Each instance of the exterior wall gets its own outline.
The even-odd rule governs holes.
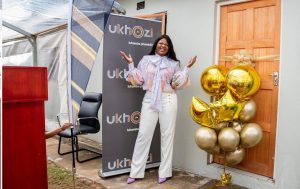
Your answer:
[[[203,92],[199,83],[199,79],[203,70],[214,63],[215,46],[215,35],[217,8],[217,2],[212,0],[191,0],[187,1],[173,0],[145,0],[145,9],[136,11],[136,3],[141,0],[119,0],[118,2],[127,10],[127,16],[132,16],[162,12],[167,11],[167,33],[172,38],[177,56],[181,61],[182,65],[186,64],[190,57],[194,55],[198,55],[198,61],[190,72],[190,76],[192,81],[192,86],[182,91],[178,91],[179,103],[179,107],[175,140],[173,166],[193,173],[212,178],[218,178],[222,170],[218,165],[207,165],[207,154],[196,146],[194,139],[194,133],[198,127],[189,116],[188,109],[193,95],[197,96],[209,103],[209,96]],[[300,151],[298,145],[300,142],[298,117],[300,110],[300,90],[296,86],[300,81],[297,70],[300,70],[299,56],[300,52],[299,48],[300,40],[300,22],[296,21],[300,18],[300,1],[294,0],[282,0],[281,59],[278,120],[274,180],[253,174],[234,169],[229,169],[233,177],[233,182],[240,185],[251,188],[256,189],[270,188],[279,189],[287,188],[292,189],[300,188]]]

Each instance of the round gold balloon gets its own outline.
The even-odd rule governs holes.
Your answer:
[[[193,95],[192,102],[190,108],[190,114],[193,120],[197,123],[203,126],[212,127],[214,126],[214,121],[212,113],[209,107],[205,102],[198,98],[194,96]]]
[[[232,128],[238,132],[239,133],[240,133],[243,127],[243,124],[238,122],[233,122],[232,124]]]
[[[214,129],[217,131],[218,131],[226,127],[228,127],[228,122],[219,122],[221,123],[217,123]]]
[[[240,137],[238,133],[233,129],[229,127],[225,128],[223,128],[220,132],[218,136],[218,143],[221,149],[227,152],[232,151],[234,151],[239,144],[240,140]]]
[[[241,103],[236,101],[232,96],[229,90],[221,97],[221,99],[210,104],[210,107],[214,109],[215,110],[217,115],[216,118],[220,121],[230,121],[234,119],[237,119],[241,110],[242,110],[243,105],[242,101]]]
[[[246,102],[239,115],[239,120],[241,120],[243,122],[247,122],[252,119],[255,115],[257,107],[256,109],[256,102],[255,104],[254,100],[250,100]]]
[[[205,151],[208,152],[210,154],[220,154],[220,148],[217,144],[213,149],[207,150]]]
[[[260,77],[253,67],[252,67],[248,65],[237,65],[230,69],[226,76],[227,82],[227,88],[232,92],[234,96],[241,100],[248,99],[249,99],[249,97],[253,95],[259,90],[261,82]]]
[[[203,71],[200,81],[201,85],[205,92],[212,96],[223,95],[226,91],[226,77],[227,71],[228,71],[226,67],[219,65],[214,65],[207,68],[207,69]]]
[[[226,153],[225,158],[226,164],[229,166],[236,165],[238,164],[244,159],[245,155],[245,149],[243,148],[239,148],[235,150],[236,151]]]
[[[195,136],[195,140],[198,147],[204,150],[211,150],[216,146],[217,140],[217,135],[215,131],[215,130],[212,129],[207,127],[201,127],[196,131]]]
[[[241,146],[245,148],[249,148],[254,146],[256,145],[261,141],[263,134],[262,128],[257,124],[255,123],[247,123],[243,128],[240,134],[241,142]]]

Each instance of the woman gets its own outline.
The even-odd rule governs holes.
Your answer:
[[[134,68],[133,60],[130,54],[126,55],[124,52],[120,51],[122,58],[128,62],[129,70],[126,74],[126,80],[130,82],[134,85],[142,85],[143,89],[147,91],[144,97],[142,105],[141,116],[138,135],[136,141],[132,159],[130,176],[127,181],[128,184],[133,183],[136,178],[143,178],[144,176],[146,163],[154,131],[158,120],[160,124],[161,142],[161,163],[159,169],[159,176],[158,181],[160,184],[164,182],[169,178],[172,177],[172,166],[173,144],[177,112],[177,101],[176,90],[182,87],[188,83],[188,70],[195,62],[197,57],[192,57],[182,72],[180,69],[180,64],[175,54],[172,42],[168,35],[161,35],[155,42],[149,55],[144,56],[139,63],[137,68]]]

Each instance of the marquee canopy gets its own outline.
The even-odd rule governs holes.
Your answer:
[[[53,30],[58,30],[66,27],[68,15],[69,7],[70,0],[10,0],[2,0],[2,17],[3,21],[2,30],[2,34],[3,42],[12,41],[10,40],[17,39],[27,37],[31,37],[36,36],[42,33],[49,32]],[[113,13],[118,13],[125,14],[126,11],[123,9],[119,3],[115,1],[113,8]]]

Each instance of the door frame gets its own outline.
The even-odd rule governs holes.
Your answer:
[[[162,34],[166,34],[166,32],[167,12],[161,12],[159,13],[155,13],[151,14],[139,15],[135,17],[146,19],[158,18],[161,17],[162,21],[161,35]]]
[[[221,6],[227,5],[231,5],[239,3],[243,3],[252,1],[254,0],[215,0],[215,7],[214,32],[213,53],[213,61],[212,65],[218,64],[219,60],[219,52],[220,28],[220,24]],[[273,176],[272,178],[265,176],[249,172],[232,167],[226,167],[226,170],[227,169],[238,174],[241,174],[253,177],[258,179],[262,181],[268,182],[274,184],[275,182],[275,176],[277,172],[276,168],[277,162],[275,158],[273,168]],[[207,153],[207,165],[215,167],[221,170],[223,170],[223,165],[216,163],[213,162],[213,155]],[[274,154],[276,157],[277,141],[277,133],[274,135],[276,136],[275,145],[275,150]],[[276,129],[278,126],[278,120],[277,118],[276,125]],[[279,117],[279,111],[277,111],[277,115],[275,116]],[[278,93],[280,92],[280,88],[278,88]],[[211,97],[211,103],[213,99]],[[279,103],[277,108],[279,109]],[[281,67],[279,63],[279,68]],[[281,27],[280,25],[280,29],[281,31]],[[279,97],[278,100],[279,102]]]

